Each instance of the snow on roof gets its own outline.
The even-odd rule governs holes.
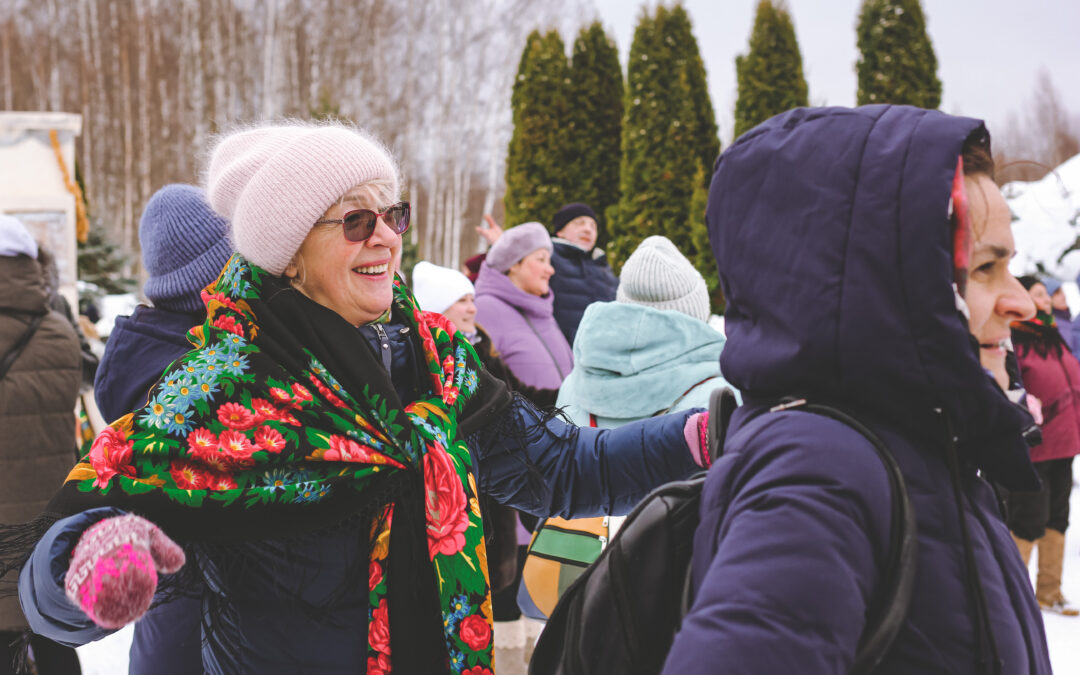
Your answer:
[[[1062,259],[1062,254],[1075,244],[1080,236],[1080,154],[1065,162],[1041,180],[1029,183],[1021,182],[1008,183],[1001,189],[1014,216],[1013,231],[1018,253],[1010,265],[1011,272],[1018,275],[1035,272],[1040,268],[1062,280],[1071,281],[1080,273],[1080,250],[1071,252]]]

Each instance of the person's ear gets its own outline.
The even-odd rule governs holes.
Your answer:
[[[284,278],[288,280],[291,284],[295,286],[302,281],[301,277],[303,273],[303,261],[298,251],[286,267],[283,273]]]

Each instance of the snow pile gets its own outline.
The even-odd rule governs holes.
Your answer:
[[[107,337],[111,332],[117,317],[130,315],[139,303],[137,296],[133,293],[115,295],[106,295],[99,302],[100,319],[95,325],[99,335],[103,338]]]
[[[1071,251],[1062,258],[1062,254],[1073,246],[1080,235],[1080,154],[1064,163],[1041,180],[1029,183],[1015,182],[1005,185],[1002,190],[1014,217],[1013,232],[1018,254],[1009,266],[1016,276],[1041,270],[1065,281],[1073,281],[1080,272],[1080,251]]]

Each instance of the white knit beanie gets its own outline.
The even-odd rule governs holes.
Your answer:
[[[442,313],[465,295],[475,294],[474,286],[464,274],[450,268],[438,266],[426,261],[420,261],[413,267],[411,288],[421,310]]]
[[[389,152],[376,141],[357,129],[340,123],[297,122],[283,124],[273,124],[244,129],[224,136],[213,149],[206,172],[206,188],[208,200],[214,210],[231,222],[233,247],[246,259],[275,275],[281,275],[318,219],[354,186],[374,180],[389,181],[395,196],[398,190],[398,172]]]
[[[23,223],[13,216],[0,213],[0,256],[13,257],[20,255],[25,255],[36,259],[38,255],[38,246]]]
[[[616,301],[647,306],[662,310],[675,310],[705,322],[710,316],[710,300],[704,278],[670,240],[662,236],[650,236],[643,241],[627,260],[620,273],[620,281],[616,294]]]

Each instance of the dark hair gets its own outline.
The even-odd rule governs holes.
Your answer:
[[[969,135],[962,146],[961,155],[963,162],[964,175],[969,176],[984,174],[994,180],[994,163],[991,150],[990,137],[985,127],[981,127]]]
[[[1042,280],[1032,275],[1024,275],[1017,278],[1018,280],[1025,289],[1030,291],[1036,284],[1043,284]]]

